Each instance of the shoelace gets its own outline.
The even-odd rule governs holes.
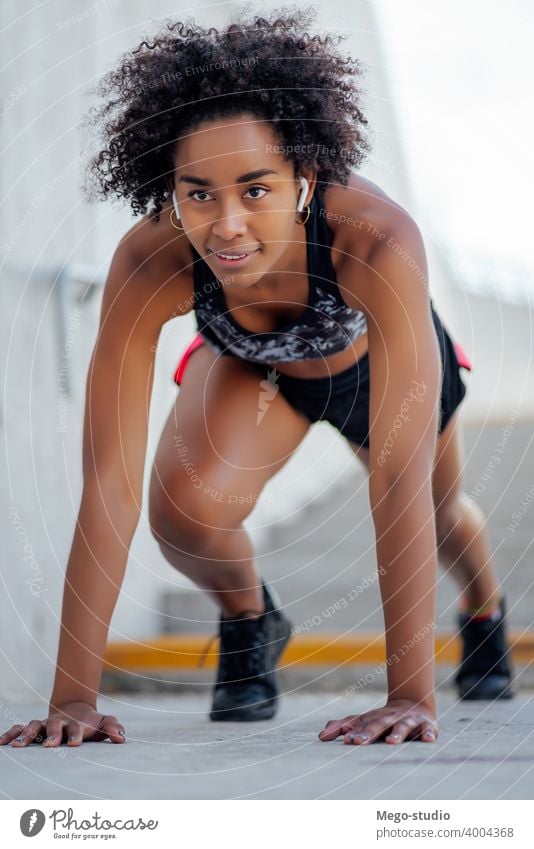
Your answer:
[[[468,623],[463,632],[465,659],[462,664],[464,673],[477,672],[488,669],[496,673],[500,671],[506,671],[503,656],[505,649],[502,630],[502,617],[495,622],[487,620],[479,623]]]
[[[266,649],[263,633],[258,633],[244,648],[241,642],[238,649],[232,638],[236,635],[231,635],[229,639],[225,641],[225,651],[221,654],[219,664],[219,678],[228,684],[232,682],[237,683],[245,680],[249,682],[266,671],[265,663],[266,659],[265,654]]]
[[[211,647],[216,640],[220,637],[219,633],[215,633],[210,636],[202,652],[197,668],[203,668],[207,655]],[[239,619],[246,618],[250,613],[254,614],[258,617],[258,610],[245,610],[237,616],[229,619],[226,621],[233,621],[233,619]]]
[[[210,648],[214,641],[216,641],[220,636],[216,633],[210,636],[202,653],[197,668],[201,668],[204,666],[205,660]]]

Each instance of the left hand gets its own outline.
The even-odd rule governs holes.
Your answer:
[[[342,734],[344,744],[363,745],[378,741],[385,736],[385,743],[397,744],[406,740],[420,739],[424,742],[434,742],[438,735],[438,726],[433,712],[422,704],[408,699],[388,700],[385,707],[358,714],[348,716],[340,720],[329,720],[319,735],[321,741],[332,741]]]

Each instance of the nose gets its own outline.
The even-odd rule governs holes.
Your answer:
[[[238,206],[234,204],[226,204],[220,207],[220,213],[218,218],[212,226],[212,231],[214,235],[226,241],[230,241],[237,236],[242,236],[246,234],[247,230],[247,223],[246,219],[247,213],[240,210]]]

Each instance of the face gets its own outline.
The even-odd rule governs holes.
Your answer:
[[[302,244],[304,227],[295,220],[303,217],[296,209],[301,190],[299,176],[307,177],[309,187],[305,203],[310,202],[315,186],[315,173],[307,171],[295,176],[293,164],[277,151],[281,143],[267,123],[252,115],[243,115],[203,122],[178,145],[175,158],[174,185],[179,206],[181,224],[190,242],[218,278],[238,288],[246,288],[284,268],[289,269]]]

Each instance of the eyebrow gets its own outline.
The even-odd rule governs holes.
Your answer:
[[[256,180],[267,175],[278,174],[278,172],[268,169],[259,169],[257,170],[248,172],[237,178],[235,182],[238,184],[245,183]],[[213,185],[209,180],[185,174],[181,176],[177,182],[185,182],[200,186],[211,186]]]

